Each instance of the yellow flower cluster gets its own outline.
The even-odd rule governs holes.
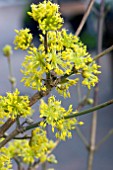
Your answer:
[[[58,93],[64,97],[64,98],[69,97],[70,97],[69,87],[75,85],[76,85],[79,80],[78,78],[74,79],[68,79],[68,77],[65,81],[65,82],[62,83],[57,85],[56,89]]]
[[[88,86],[89,90],[91,87],[91,86],[95,86],[96,83],[98,83],[98,77],[96,75],[101,73],[102,72],[98,71],[98,67],[99,68],[101,67],[95,63],[91,63],[91,66],[90,64],[84,67],[84,69],[82,71],[82,76],[84,77],[84,81],[83,79],[82,84]]]
[[[31,87],[33,89],[40,90],[38,91],[43,90],[44,90],[44,88],[43,81],[42,81],[44,77],[44,75],[47,71],[46,67],[46,63],[45,58],[46,60],[46,54],[44,52],[40,51],[35,47],[31,48],[30,47],[30,51],[29,49],[28,54],[25,59],[23,63],[22,64],[22,65],[24,69],[20,71],[24,74],[24,76],[21,81],[24,82],[25,82],[25,86]]]
[[[19,31],[20,30],[15,30],[15,31],[17,35],[15,37],[14,42],[15,46],[15,50],[19,49],[26,50],[30,47],[33,37],[32,34],[31,34],[29,29],[27,27],[26,29],[22,29]]]
[[[54,96],[51,96],[48,100],[48,104],[47,104],[42,100],[41,99],[40,110],[40,118],[45,118],[45,122],[41,122],[41,124],[39,124],[43,127],[46,127],[47,124],[51,125],[53,133],[55,129],[57,129],[56,134],[55,134],[57,138],[62,139],[60,140],[65,140],[67,136],[68,138],[72,137],[71,130],[74,129],[77,122],[76,118],[68,119],[63,118],[68,115],[73,114],[72,111],[72,105],[70,105],[68,110],[66,111],[61,105],[61,101],[57,101]]]
[[[47,1],[45,0],[44,2],[37,4],[39,5],[33,4],[31,6],[31,12],[28,12],[29,15],[32,16],[33,19],[38,22],[39,26],[39,28],[43,31],[44,35],[46,31],[55,30],[56,30],[60,29],[63,23],[63,20],[60,15],[59,10],[58,12],[59,7],[58,5],[51,2],[52,1]]]
[[[2,120],[6,118],[8,118],[15,119],[18,115],[24,117],[26,117],[32,113],[31,107],[29,107],[29,101],[28,96],[19,96],[20,93],[17,88],[15,91],[16,92],[10,93],[8,91],[7,96],[0,96],[0,119]]]
[[[21,157],[23,162],[27,164],[32,163],[34,163],[35,159],[40,159],[41,164],[42,163],[46,161],[50,161],[54,160],[53,162],[56,163],[58,162],[56,161],[55,160],[55,159],[56,158],[51,155],[50,154],[51,150],[56,146],[56,143],[51,140],[50,141],[47,137],[46,131],[40,128],[37,128],[32,131],[32,139],[31,137],[30,141],[26,140],[20,140],[22,141],[16,140],[13,142],[11,142],[8,148],[8,149],[10,153],[12,158],[16,156],[17,157]],[[51,158],[55,158],[53,159]]]
[[[32,89],[41,90],[46,90],[46,86],[44,86],[44,83],[45,73],[49,73],[53,72],[58,76],[62,76],[65,74],[70,75],[73,69],[76,70],[72,73],[75,74],[81,74],[84,79],[83,78],[82,84],[90,88],[95,85],[98,81],[98,80],[97,74],[101,73],[98,70],[99,67],[93,60],[87,52],[86,46],[83,45],[79,39],[75,36],[71,34],[68,34],[66,30],[62,28],[62,31],[49,31],[47,34],[47,54],[45,51],[44,42],[44,38],[41,34],[40,37],[41,44],[38,48],[34,47],[30,48],[26,57],[22,65],[23,69],[21,70],[24,75],[22,81],[25,82],[25,86],[31,87]],[[76,80],[70,80],[66,81],[66,83],[59,84],[56,88],[59,93],[65,97],[70,96],[68,90],[70,86],[77,83],[79,79],[79,78],[74,79]],[[88,77],[84,76],[86,73],[86,71],[89,72]]]
[[[4,147],[3,146],[0,150],[0,169],[3,170],[11,170],[12,169],[12,165],[10,160],[11,158],[10,159],[10,154],[8,149]]]
[[[56,143],[51,140],[50,141],[47,137],[47,132],[44,130],[40,128],[37,128],[33,130],[32,133],[32,137],[29,143],[32,150],[34,151],[35,155],[36,158],[40,158],[40,161],[43,162],[50,160],[49,158],[48,160],[48,155],[53,148],[55,148],[56,144]]]

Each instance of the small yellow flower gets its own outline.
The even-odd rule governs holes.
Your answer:
[[[84,122],[80,121],[79,124],[80,126],[84,125]]]
[[[20,30],[15,30],[15,31],[17,35],[15,37],[14,42],[15,46],[15,50],[19,49],[19,48],[23,50],[25,50],[29,48],[31,44],[31,42],[33,38],[32,34],[31,34],[29,29],[27,27],[26,29],[22,29],[19,31]]]

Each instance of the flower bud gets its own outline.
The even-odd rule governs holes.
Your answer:
[[[5,45],[4,49],[3,47],[3,52],[4,56],[9,57],[11,56],[12,52],[12,47],[9,45]]]

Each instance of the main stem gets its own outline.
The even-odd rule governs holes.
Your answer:
[[[97,122],[97,110],[93,112],[92,120],[91,131],[90,142],[89,147],[88,164],[88,170],[92,170],[94,157],[95,148],[96,138]],[[102,50],[102,45],[103,35],[103,31],[104,15],[104,0],[101,0],[100,9],[100,14],[98,22],[98,42],[97,53],[100,53]],[[97,84],[94,90],[94,106],[98,105],[98,98],[99,84]],[[99,65],[99,58],[97,61]]]

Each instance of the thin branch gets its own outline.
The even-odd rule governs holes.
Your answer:
[[[41,121],[38,122],[31,125],[29,125],[25,127],[22,128],[22,132],[24,132],[35,128],[39,126],[41,122]]]
[[[14,138],[16,137],[14,136],[17,136],[19,134],[34,128],[39,126],[40,124],[40,122],[37,122],[37,123],[24,127],[19,126],[21,127],[19,128],[17,128],[8,136],[0,143],[0,148],[4,146],[6,144],[11,140]]]
[[[21,132],[18,131],[20,130],[16,128],[10,135],[6,137],[7,138],[3,140],[0,144],[0,149],[2,147],[15,137],[17,135]]]
[[[96,139],[97,123],[97,111],[96,109],[93,113],[92,118],[91,130],[90,137],[90,142],[88,150],[89,151],[88,156],[88,170],[92,170],[94,158],[94,154],[96,145]],[[103,33],[104,17],[104,8],[105,4],[104,0],[101,0],[100,7],[99,17],[98,22],[98,40],[97,53],[100,53],[102,50]],[[98,105],[98,97],[99,87],[99,83],[97,84],[96,85],[94,89],[94,106]],[[97,63],[100,64],[100,58],[98,58]]]
[[[110,100],[106,102],[91,108],[77,113],[69,115],[70,116],[65,116],[65,119],[67,119],[80,116],[90,113],[96,110],[99,110],[112,104],[113,104],[113,99],[111,100]]]
[[[97,17],[99,17],[99,12],[96,8],[96,7],[93,6],[92,10],[96,16]]]
[[[102,52],[97,55],[93,58],[93,61],[97,60],[103,56],[104,56],[113,50],[113,45],[111,46]]]
[[[12,139],[19,140],[30,139],[32,137],[30,136],[25,136],[27,135],[20,137],[15,137]],[[9,135],[3,135],[3,138],[5,138]]]
[[[3,135],[9,128],[15,121],[16,120],[12,120],[10,117],[8,120],[8,121],[5,122],[0,128],[0,139]]]
[[[89,152],[88,153],[88,170],[92,170],[93,161],[94,157],[95,146],[96,138],[97,123],[97,111],[96,109],[93,113],[92,118],[91,128],[90,137],[90,143],[88,147],[87,148]],[[94,91],[94,107],[98,102],[98,91],[95,90],[99,88],[98,87],[97,85],[96,88]]]
[[[111,129],[103,139],[96,145],[95,150],[98,150],[103,143],[106,142],[106,139],[107,141],[109,137],[113,135],[113,129]]]
[[[79,127],[76,126],[76,131],[79,137],[86,147],[87,149],[88,145],[88,142],[86,138],[82,132]],[[88,98],[90,94],[90,90],[89,89],[85,97],[84,98],[79,104],[76,110],[78,110],[78,111],[82,109],[88,102]],[[79,99],[79,101],[80,101],[80,100]]]
[[[90,1],[87,8],[82,20],[75,34],[77,37],[79,35],[88,17],[93,6],[95,0],[90,0]]]
[[[78,82],[76,86],[77,88],[77,92],[78,102],[79,104],[82,99],[82,96],[81,91],[80,82]]]
[[[82,109],[84,106],[88,104],[88,100],[91,90],[88,89],[87,93],[85,97],[83,99],[79,104],[76,110],[78,110],[78,111]]]
[[[44,36],[44,42],[45,52],[47,55],[48,50],[47,37],[47,31]]]
[[[42,165],[42,170],[47,170],[47,162],[44,162]]]
[[[88,142],[86,138],[78,127],[76,125],[76,131],[79,137],[86,147],[87,149],[88,145]]]
[[[11,84],[11,88],[12,92],[15,90],[16,80],[13,76],[12,66],[11,61],[10,55],[9,57],[7,57],[9,69],[9,80]]]
[[[19,170],[24,170],[24,167],[21,165],[21,161],[17,159],[19,158],[17,157],[12,158],[14,159],[17,165],[18,169]]]

